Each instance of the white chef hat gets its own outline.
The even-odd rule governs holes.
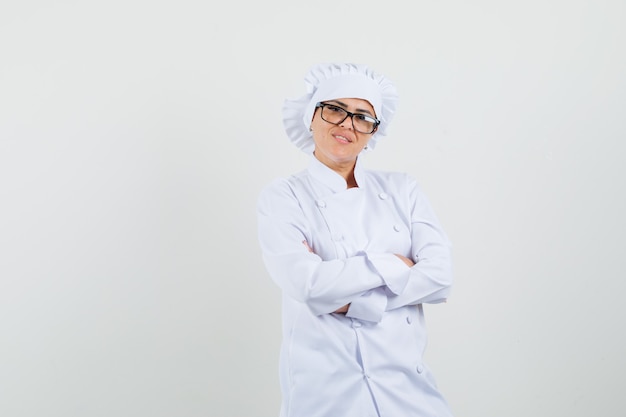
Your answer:
[[[300,149],[308,153],[314,151],[314,144],[310,130],[311,121],[315,111],[316,103],[328,100],[343,98],[357,98],[367,100],[372,106],[380,123],[377,130],[368,143],[368,148],[373,149],[378,139],[386,134],[386,130],[396,110],[398,96],[395,87],[386,77],[373,71],[364,65],[345,63],[322,63],[314,66],[310,69],[305,77],[305,83],[308,93],[299,99],[291,100],[285,100],[283,107],[283,124],[290,140]]]

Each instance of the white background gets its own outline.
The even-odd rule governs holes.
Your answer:
[[[280,295],[263,268],[257,243],[255,209],[258,192],[269,180],[304,169],[307,157],[289,143],[282,129],[280,110],[284,99],[304,95],[303,76],[313,63],[336,60],[367,64],[395,81],[401,102],[389,135],[366,159],[370,167],[405,171],[419,179],[454,245],[456,286],[449,303],[425,308],[431,337],[426,359],[458,417],[623,416],[626,380],[624,291],[626,90],[626,3],[620,0],[438,1],[261,1],[233,2],[128,0],[99,2],[3,1],[0,10],[0,415],[4,417],[278,416],[279,401],[277,367],[280,338]]]

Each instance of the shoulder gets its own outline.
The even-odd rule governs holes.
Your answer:
[[[364,170],[368,180],[382,187],[396,189],[400,190],[404,189],[408,190],[418,187],[418,183],[414,177],[405,172],[378,170]]]
[[[306,171],[301,171],[301,172],[285,177],[279,177],[274,179],[263,187],[259,193],[258,202],[259,205],[268,205],[279,204],[287,200],[295,200],[296,189],[304,180],[307,175]]]

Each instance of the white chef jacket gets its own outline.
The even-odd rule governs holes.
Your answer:
[[[281,417],[450,417],[451,413],[422,357],[427,341],[422,304],[442,302],[448,297],[452,280],[450,244],[429,203],[415,181],[406,174],[365,170],[358,159],[354,170],[358,188],[347,189],[344,178],[312,156],[308,169],[288,178],[275,180],[262,190],[258,202],[259,238],[264,262],[271,277],[283,291],[283,334],[279,370],[282,393]],[[411,258],[416,264],[410,269],[395,253]],[[349,302],[351,306],[346,314],[332,313]]]

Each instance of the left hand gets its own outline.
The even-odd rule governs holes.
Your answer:
[[[396,254],[394,255],[396,256],[402,260],[409,268],[415,265],[415,263],[410,259],[402,255]]]

